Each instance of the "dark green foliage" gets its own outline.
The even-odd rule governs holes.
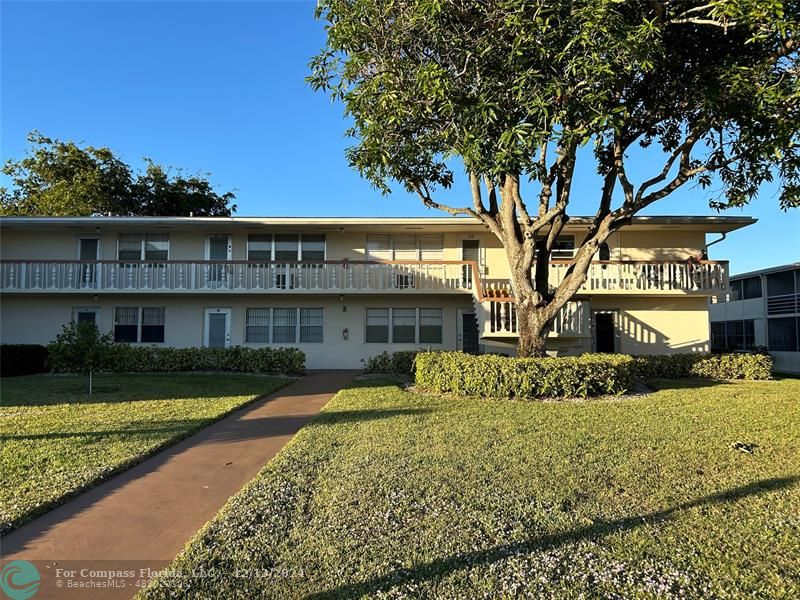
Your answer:
[[[774,360],[767,354],[737,353],[714,355],[691,353],[680,354],[645,356],[635,357],[637,371],[640,376],[646,378],[663,378],[672,379],[690,377],[699,377],[722,380],[727,379],[770,380]]]
[[[305,368],[305,353],[295,348],[250,348],[239,346],[224,348],[206,348],[202,347],[182,348],[155,346],[132,346],[121,344],[116,344],[111,347],[108,361],[104,366],[105,370],[116,372],[173,372],[214,371],[297,375],[303,373]],[[52,369],[57,372],[67,370],[56,355],[52,359]]]
[[[773,359],[767,354],[733,353],[732,354],[714,355],[701,359],[693,365],[691,374],[694,376],[715,379],[767,380],[772,378]]]
[[[0,347],[0,376],[5,377],[42,373],[47,371],[47,349],[44,345],[26,344],[2,344]]]
[[[365,372],[370,373],[393,374],[414,374],[416,356],[422,351],[398,351],[391,354],[385,351],[380,354],[370,357],[367,361],[363,361]]]
[[[63,326],[62,332],[47,347],[50,365],[52,369],[59,372],[78,373],[89,373],[110,368],[114,348],[111,334],[101,334],[94,323],[71,321]]]
[[[635,365],[633,357],[622,355],[587,354],[578,357],[540,358],[515,358],[483,355],[477,356],[456,352],[424,352],[416,356],[416,384],[424,388],[440,392],[496,398],[517,398],[521,399],[599,396],[609,394],[621,394],[632,387],[635,374]]]
[[[136,173],[107,147],[84,146],[46,137],[35,131],[29,134],[28,140],[32,147],[27,156],[19,160],[9,159],[1,170],[13,184],[13,189],[0,188],[0,216],[87,216],[96,214],[160,216],[230,216],[237,206],[230,204],[235,197],[234,192],[216,193],[205,175],[177,173],[146,158],[147,167],[145,173]]]

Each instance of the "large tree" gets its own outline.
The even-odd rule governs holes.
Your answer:
[[[317,15],[326,21],[327,46],[311,63],[310,83],[342,101],[354,125],[348,132],[356,141],[346,154],[351,165],[386,194],[393,179],[417,194],[426,206],[478,219],[504,244],[518,316],[520,356],[543,354],[546,335],[557,313],[586,281],[588,266],[603,242],[636,214],[692,181],[709,189],[715,209],[742,205],[754,198],[763,182],[779,180],[781,208],[800,205],[800,101],[798,48],[800,0],[388,0],[321,0]],[[593,146],[593,161],[604,182],[596,195],[596,215],[558,288],[548,288],[548,260],[557,237],[567,222],[578,149]],[[463,163],[473,197],[463,206],[445,204],[439,196],[453,181],[452,161]],[[626,169],[626,159],[636,144],[660,164],[652,172],[635,176]]]
[[[146,158],[146,172],[135,172],[107,147],[80,146],[74,142],[51,139],[35,131],[27,135],[31,147],[21,160],[7,160],[2,171],[12,181],[12,189],[0,188],[0,216],[85,216],[97,214],[159,216],[230,216],[236,207],[230,204],[235,197],[233,192],[217,193],[206,177],[201,175],[188,175],[179,170],[174,173]]]

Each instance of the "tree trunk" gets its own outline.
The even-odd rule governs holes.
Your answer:
[[[544,309],[538,308],[528,299],[517,300],[517,326],[518,336],[517,357],[541,357],[546,356],[546,340],[551,324],[543,314]]]

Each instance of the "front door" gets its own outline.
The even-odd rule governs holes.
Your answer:
[[[458,317],[457,329],[458,337],[458,349],[466,353],[475,354],[479,354],[479,331],[477,317],[473,311],[463,310],[458,310]]]
[[[595,312],[594,317],[595,351],[599,353],[616,353],[616,337],[614,312]]]
[[[80,287],[91,288],[96,287],[98,265],[96,262],[99,257],[99,239],[95,237],[90,238],[79,238],[79,260],[81,261],[80,278],[81,276]]]
[[[230,346],[230,331],[231,309],[227,308],[210,308],[205,310],[204,329],[204,346],[222,348]]]
[[[232,253],[231,239],[229,235],[222,234],[209,236],[206,240],[206,259],[210,261],[231,261]],[[230,279],[230,265],[220,262],[208,264],[206,271],[206,279],[207,287],[227,287]]]
[[[462,261],[473,261],[480,264],[480,242],[477,240],[470,240],[466,239],[462,241]],[[471,265],[463,265],[462,270],[462,286],[468,289],[472,287],[473,271]]]

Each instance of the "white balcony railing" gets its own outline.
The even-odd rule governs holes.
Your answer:
[[[493,300],[489,299],[481,302],[483,320],[479,320],[482,337],[493,337],[516,336],[518,332],[517,312],[515,303],[508,300]],[[558,312],[549,335],[553,337],[589,337],[589,316],[590,310],[587,301],[570,301]]]
[[[304,262],[208,261],[121,262],[117,261],[20,261],[4,260],[0,265],[0,290],[7,291],[204,291],[376,291],[410,290],[453,291],[471,290],[472,282],[470,264],[459,261],[432,262],[428,261],[383,263],[339,261]]]
[[[357,291],[370,292],[403,290],[416,291],[472,291],[474,282],[479,282],[481,297],[511,296],[508,279],[487,279],[482,277],[476,263],[465,261],[393,261],[389,262],[339,261],[299,262],[220,261],[125,261],[1,260],[0,265],[0,290],[29,292],[62,291],[193,291],[206,292],[218,290],[243,292],[276,291]],[[724,292],[728,287],[728,263],[719,261],[681,262],[606,261],[591,263],[586,281],[578,293],[611,293],[692,293],[712,295]],[[555,260],[551,264],[549,282],[555,288],[567,273],[569,262]]]

